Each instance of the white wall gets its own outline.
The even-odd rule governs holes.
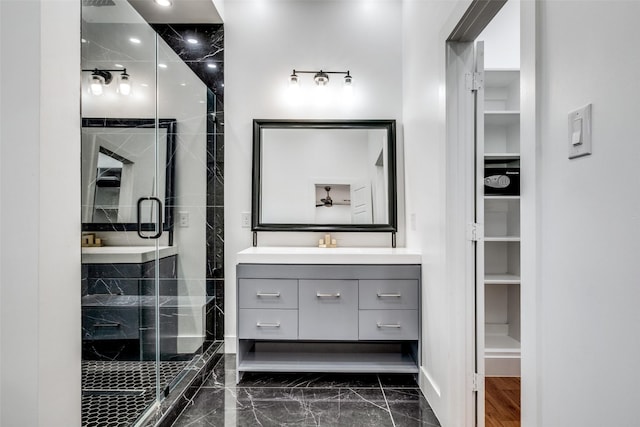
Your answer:
[[[226,350],[233,352],[235,343],[235,275],[236,253],[252,245],[250,229],[241,228],[240,213],[251,211],[252,120],[256,118],[269,119],[283,118],[290,119],[396,119],[401,130],[402,109],[401,4],[399,0],[376,2],[362,0],[343,2],[275,0],[269,2],[250,0],[236,0],[225,3],[225,165],[225,293],[225,322]],[[296,103],[289,96],[286,80],[294,69],[350,71],[354,78],[354,91],[351,101],[341,99],[341,82],[332,81],[328,88],[327,100],[318,100],[312,93],[312,75],[301,75],[301,93]],[[323,233],[259,233],[259,245],[298,245],[313,246]],[[336,233],[339,246],[390,246],[391,237],[386,233]],[[399,214],[403,220],[403,187],[400,181]],[[401,132],[398,132],[398,158],[403,159]],[[398,244],[403,245],[402,233]]]
[[[73,77],[60,79],[61,75],[78,76],[79,57],[80,5],[74,1],[2,1],[0,5],[0,38],[2,57],[0,84],[1,155],[0,160],[0,266],[0,379],[0,424],[4,426],[80,426],[80,363],[81,345],[79,285],[80,281],[80,212],[78,208],[80,192],[79,80]]]
[[[520,0],[508,0],[498,13],[476,39],[476,41],[484,41],[485,47],[485,59],[484,64],[486,69],[520,69]]]
[[[538,95],[540,120],[539,181],[540,230],[539,299],[538,327],[539,331],[540,409],[538,424],[551,427],[572,425],[589,426],[615,425],[629,426],[638,424],[636,405],[640,398],[637,364],[640,359],[640,313],[638,309],[640,266],[640,195],[637,169],[640,158],[637,129],[638,101],[640,97],[640,81],[637,76],[640,61],[637,19],[640,14],[640,3],[636,1],[542,1],[539,10],[539,90]],[[593,102],[593,155],[576,160],[567,160],[567,112]]]

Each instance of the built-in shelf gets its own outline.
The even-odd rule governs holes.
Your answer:
[[[249,352],[244,355],[241,362],[238,366],[238,371],[251,372],[268,372],[286,370],[292,370],[296,372],[325,372],[372,373],[418,373],[418,368],[414,359],[409,354],[393,353],[363,353],[359,352],[349,353],[317,352],[310,353],[290,352]]]
[[[484,284],[521,284],[521,279],[519,275],[511,274],[485,274]]]
[[[485,71],[485,79],[484,84],[488,87],[507,87],[513,85],[518,85],[520,73],[519,69],[514,69],[508,68],[503,69],[487,68]]]
[[[521,196],[517,195],[505,195],[507,196],[499,195],[485,195],[484,198],[486,200],[519,200]]]
[[[485,337],[485,355],[493,355],[500,353],[506,356],[510,354],[518,358],[521,352],[520,347],[521,347],[520,342],[516,340],[508,335],[488,334]]]
[[[503,160],[507,161],[512,160],[519,160],[520,158],[520,153],[485,153],[484,156],[485,160]]]
[[[486,236],[485,235],[484,240],[488,242],[520,242],[521,239],[520,236]]]
[[[485,120],[485,126],[506,126],[519,125],[520,119],[520,111],[500,110],[496,110],[494,111],[486,111],[484,116]]]

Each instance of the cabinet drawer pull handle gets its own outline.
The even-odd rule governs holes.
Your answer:
[[[383,324],[379,322],[377,322],[377,327],[380,328],[401,328],[401,325],[399,324]]]
[[[272,323],[267,323],[257,322],[256,326],[259,327],[272,327],[279,328],[280,326],[280,322]]]
[[[338,298],[340,297],[340,293],[339,292],[335,293],[321,293],[317,292],[316,296],[319,298]]]
[[[115,322],[104,322],[100,323],[95,323],[94,326],[96,328],[104,328],[111,327],[116,328],[121,326],[121,323]]]
[[[398,298],[402,297],[400,293],[377,293],[377,297],[380,298],[389,297]]]
[[[272,293],[257,292],[256,295],[258,297],[280,297],[280,292]]]

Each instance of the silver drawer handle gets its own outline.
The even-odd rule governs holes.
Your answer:
[[[377,297],[380,298],[389,297],[398,298],[402,297],[400,293],[377,293]]]
[[[121,326],[121,323],[115,322],[105,322],[101,323],[95,323],[94,326],[96,328],[104,328],[111,327],[116,328]]]
[[[399,324],[383,324],[379,322],[377,322],[377,327],[380,328],[401,328],[401,325]]]
[[[319,293],[319,292],[315,295],[319,298],[338,298],[340,297],[340,293]]]
[[[259,297],[280,297],[280,292],[272,293],[268,293],[258,292],[255,294]]]
[[[279,328],[280,326],[280,322],[274,323],[267,323],[257,322],[256,326],[259,327],[272,327]]]

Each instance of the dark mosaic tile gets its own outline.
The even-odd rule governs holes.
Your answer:
[[[439,427],[440,424],[435,414],[419,389],[390,389],[384,388],[385,394],[396,427],[407,427],[420,426]]]

